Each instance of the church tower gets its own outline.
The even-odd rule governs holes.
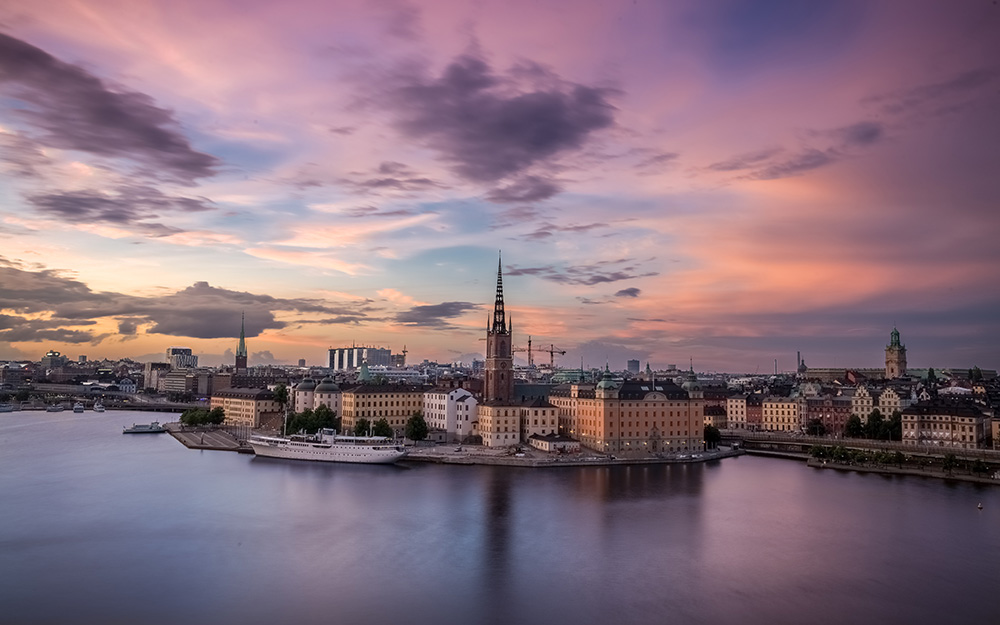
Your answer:
[[[493,315],[487,326],[485,370],[483,398],[487,402],[498,402],[509,406],[513,396],[512,326],[512,322],[506,320],[504,308],[501,261],[498,266],[496,297]]]
[[[885,379],[895,379],[906,375],[906,369],[907,365],[906,356],[906,347],[901,344],[899,331],[894,327],[891,336],[890,344],[885,348]]]
[[[237,373],[245,373],[247,369],[247,351],[245,339],[245,313],[241,315],[241,331],[237,350],[235,356],[235,368]]]

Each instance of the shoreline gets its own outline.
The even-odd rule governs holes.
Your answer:
[[[950,480],[987,485],[1000,486],[1000,479],[995,479],[988,476],[983,476],[953,472],[949,474],[943,470],[936,468],[923,469],[910,467],[863,465],[844,464],[813,458],[807,460],[807,467],[822,470],[829,469],[852,472],[922,477],[948,481]]]

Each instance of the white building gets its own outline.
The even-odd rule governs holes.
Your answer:
[[[165,351],[166,360],[173,369],[188,368],[196,368],[198,365],[198,356],[194,355],[190,348],[178,347],[170,347]]]
[[[338,371],[359,369],[365,361],[369,366],[383,366],[387,367],[391,365],[391,349],[385,348],[351,346],[353,347],[333,348],[329,349],[329,368]]]
[[[747,426],[747,395],[739,395],[727,398],[726,407],[727,427],[737,429],[745,429]]]
[[[446,432],[449,439],[454,438],[461,440],[470,433],[471,422],[475,419],[477,402],[471,392],[463,388],[448,389],[440,388],[428,391],[424,394],[423,407],[424,416],[429,428]]]

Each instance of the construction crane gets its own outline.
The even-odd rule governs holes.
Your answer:
[[[550,354],[550,367],[554,369],[554,356],[557,354],[561,355],[565,355],[567,352],[564,350],[555,347],[551,343],[549,348],[543,348],[538,351],[546,352]]]
[[[527,357],[529,367],[534,366],[533,359],[532,344],[532,340],[529,334],[528,339],[527,347],[513,347],[511,352],[527,352],[528,358]]]

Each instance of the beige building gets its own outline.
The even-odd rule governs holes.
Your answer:
[[[264,425],[273,428],[276,420],[279,425],[282,419],[281,408],[269,389],[230,388],[219,391],[212,395],[210,404],[211,408],[221,407],[225,413],[225,423],[229,425],[247,426],[253,428],[258,428]]]
[[[351,432],[359,419],[366,419],[373,424],[384,417],[397,435],[403,435],[406,423],[415,413],[422,412],[426,387],[393,384],[391,385],[363,385],[351,387],[343,390],[341,396],[342,431]]]
[[[902,443],[910,445],[923,445],[941,448],[976,449],[986,448],[988,420],[977,405],[971,401],[956,399],[935,399],[930,401],[913,404],[902,411]]]
[[[747,426],[747,395],[739,395],[727,398],[726,408],[727,418],[727,427],[737,429],[745,429]]]
[[[903,388],[889,387],[881,392],[878,399],[878,407],[884,418],[888,419],[895,411],[901,411],[910,405],[911,401],[909,392]]]
[[[805,412],[799,398],[773,397],[764,398],[762,409],[762,429],[766,431],[791,432],[802,431],[804,425],[802,421]]]
[[[559,386],[552,390],[548,401],[559,409],[560,433],[579,440],[586,447],[606,453],[642,455],[648,453],[699,451],[704,449],[704,417],[700,391],[687,391],[670,381],[614,380],[607,370],[599,384],[571,384]]]
[[[859,417],[862,422],[866,422],[868,417],[877,404],[879,398],[877,392],[874,392],[866,386],[862,385],[857,387],[856,391],[851,399],[851,411],[852,415]]]

